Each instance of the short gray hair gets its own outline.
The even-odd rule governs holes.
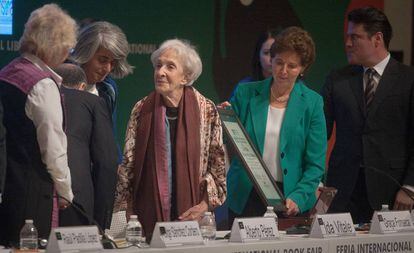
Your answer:
[[[197,52],[195,47],[189,41],[177,39],[172,39],[164,42],[160,45],[160,47],[151,54],[151,61],[154,67],[156,66],[158,58],[167,50],[172,50],[176,53],[179,60],[182,65],[185,74],[189,81],[186,85],[189,86],[193,84],[202,73],[202,63],[198,53]]]
[[[130,51],[128,42],[126,36],[121,29],[117,26],[108,22],[103,21],[99,21],[86,26],[80,32],[77,44],[76,45],[72,54],[72,59],[79,64],[82,65],[88,62],[94,55],[99,48],[102,47],[110,51],[114,56],[115,62],[114,67],[110,74],[115,78],[121,78],[133,72],[133,68],[127,61],[127,57]]]
[[[63,62],[62,53],[66,51],[67,52],[76,45],[77,27],[75,20],[72,18],[56,4],[47,4],[33,11],[25,25],[25,28],[22,36],[20,39],[20,53],[29,53],[35,55],[49,65],[57,65]]]

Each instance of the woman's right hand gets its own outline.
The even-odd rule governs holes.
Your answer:
[[[202,200],[199,204],[192,207],[179,216],[178,219],[182,221],[189,221],[193,220],[197,221],[201,219],[202,215],[207,211],[208,211],[208,205],[206,200]]]
[[[299,209],[297,204],[291,199],[287,198],[289,199],[286,199],[286,201],[285,205],[287,209],[286,211],[286,215],[289,216],[294,216],[298,214],[299,213]]]
[[[217,108],[224,109],[227,107],[230,107],[231,106],[230,102],[226,101],[223,102],[217,105]]]
[[[64,210],[65,209],[71,205],[71,202],[69,202],[65,199],[61,198],[58,198],[58,205],[60,210]]]

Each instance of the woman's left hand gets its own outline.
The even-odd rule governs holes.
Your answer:
[[[299,213],[299,209],[297,204],[292,200],[288,198],[287,200],[286,198],[286,209],[287,207],[286,214],[289,216],[293,216]]]
[[[186,211],[181,215],[178,218],[179,220],[184,221],[191,220],[195,220],[195,221],[199,220],[204,213],[204,212],[208,211],[208,205],[206,201],[204,200],[199,203],[199,204],[192,207]]]

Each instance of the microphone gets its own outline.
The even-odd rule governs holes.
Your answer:
[[[118,247],[115,242],[106,235],[105,232],[95,219],[89,215],[77,205],[80,205],[75,202],[71,202],[67,199],[64,197],[59,195],[58,197],[63,199],[72,204],[69,206],[68,207],[72,206],[75,210],[79,212],[83,217],[87,219],[87,220],[98,228],[99,232],[102,236],[101,242],[103,246],[104,249],[113,249],[118,248]]]
[[[361,165],[361,168],[367,169],[380,174],[391,180],[394,184],[398,186],[402,191],[406,193],[409,198],[414,201],[414,192],[413,192],[405,187],[402,186],[400,182],[393,177],[387,173],[374,167],[370,166]]]

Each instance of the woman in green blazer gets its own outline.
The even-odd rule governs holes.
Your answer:
[[[238,115],[248,134],[270,170],[272,175],[282,188],[286,197],[286,215],[294,215],[309,210],[315,203],[316,199],[315,192],[324,173],[325,159],[327,146],[326,137],[326,126],[323,109],[323,101],[320,95],[305,86],[298,78],[309,68],[315,57],[315,47],[312,39],[307,32],[297,27],[290,27],[281,32],[277,37],[271,49],[272,65],[272,77],[262,81],[239,85],[233,97],[230,102],[234,110]],[[261,201],[241,163],[238,159],[233,159],[227,178],[228,195],[227,200],[230,211],[230,216],[262,216],[266,208]]]

